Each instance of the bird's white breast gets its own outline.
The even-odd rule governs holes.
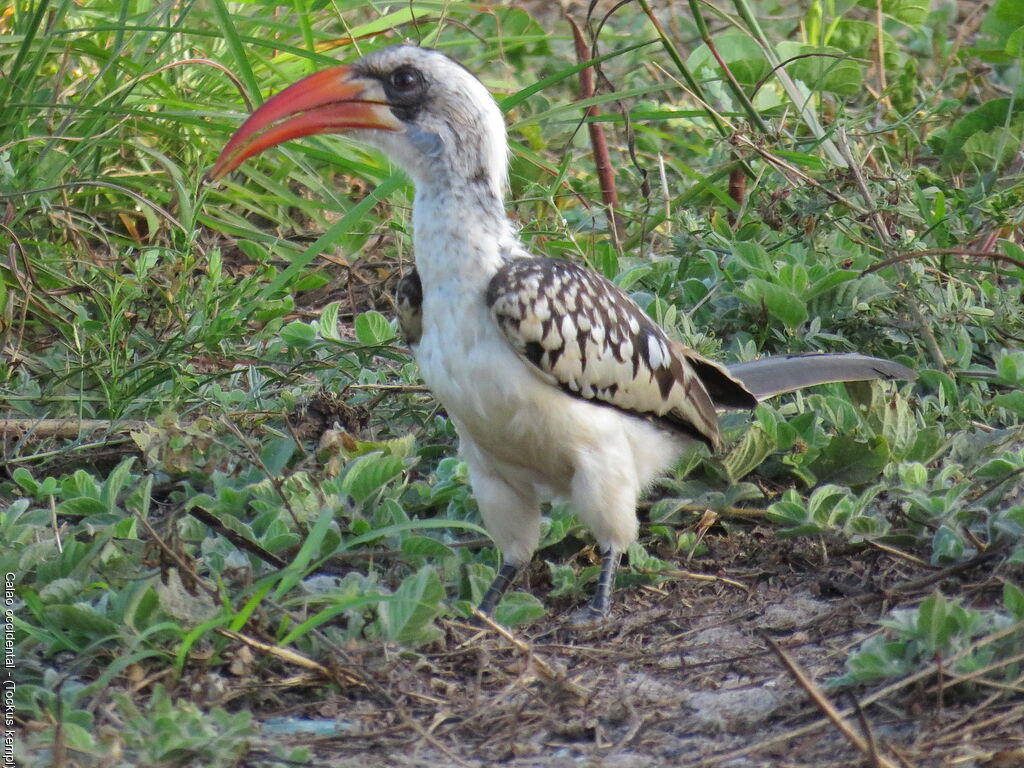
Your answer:
[[[482,222],[452,219],[451,210],[472,211],[474,207],[437,190],[425,195],[418,187],[414,216],[417,269],[422,283],[423,334],[415,354],[425,382],[453,420],[462,442],[471,441],[497,475],[514,487],[544,497],[570,497],[574,475],[586,464],[604,463],[623,473],[623,481],[639,490],[674,461],[684,441],[636,417],[568,395],[513,350],[486,303],[487,286],[511,250],[526,255],[504,216],[489,227],[473,226]]]
[[[516,485],[523,483],[548,486],[556,493],[562,492],[573,471],[563,442],[551,440],[550,420],[560,418],[557,409],[568,397],[539,378],[525,366],[504,339],[486,307],[482,290],[466,292],[456,279],[424,295],[424,332],[417,351],[417,357],[424,380],[453,420],[462,438],[471,440],[492,458],[503,464],[517,467]]]
[[[424,380],[451,417],[463,441],[470,440],[489,459],[494,471],[510,484],[547,498],[569,496],[573,477],[581,462],[596,460],[599,455],[611,455],[637,488],[642,488],[677,457],[682,440],[642,420],[623,414],[615,409],[574,398],[546,380],[512,350],[486,306],[482,289],[473,289],[456,276],[423,293],[424,332],[416,354]]]

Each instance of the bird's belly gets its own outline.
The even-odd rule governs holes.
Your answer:
[[[416,355],[425,382],[448,413],[463,441],[469,440],[488,463],[489,470],[513,486],[544,498],[570,498],[574,476],[583,466],[602,465],[628,476],[632,486],[640,490],[675,461],[683,442],[681,436],[668,433],[639,418],[626,415],[616,409],[571,396],[544,378],[512,350],[482,302],[432,302],[429,296],[424,299],[424,329]]]
[[[463,338],[463,332],[452,333],[434,325],[424,332],[416,355],[423,377],[436,398],[445,408],[462,438],[472,440],[515,486],[525,482],[548,495],[566,495],[573,473],[574,451],[581,444],[579,433],[586,420],[578,412],[578,406],[596,407],[576,400],[540,378],[512,350],[496,328],[478,327],[471,338]]]

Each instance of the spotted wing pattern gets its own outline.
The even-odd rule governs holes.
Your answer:
[[[491,279],[486,297],[493,316],[514,350],[547,380],[579,398],[605,404],[643,418],[647,418],[701,440],[716,450],[722,445],[715,404],[752,408],[757,401],[719,365],[700,357],[668,337],[623,291],[600,275],[565,260],[532,258],[511,260]],[[714,401],[708,390],[720,392]]]

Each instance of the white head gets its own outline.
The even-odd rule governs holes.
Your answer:
[[[335,67],[309,76],[271,98],[248,119],[227,144],[210,173],[216,180],[252,156],[283,141],[317,133],[343,133],[380,149],[410,175],[417,187],[463,188],[481,184],[500,201],[504,194],[507,178],[507,142],[502,112],[481,82],[465,68],[438,51],[407,45],[398,45],[378,50],[347,66]]]

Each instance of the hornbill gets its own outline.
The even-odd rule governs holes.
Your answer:
[[[460,64],[438,51],[399,44],[309,76],[270,98],[235,133],[209,172],[217,180],[252,156],[287,140],[320,133],[342,133],[382,151],[411,177],[415,187],[413,215],[415,270],[404,278],[398,294],[399,319],[427,384],[454,424],[484,524],[502,552],[502,565],[479,606],[488,615],[539,544],[542,500],[565,498],[601,546],[602,566],[593,599],[574,616],[579,624],[606,617],[621,553],[638,537],[637,496],[695,440],[721,450],[718,409],[750,409],[766,397],[825,382],[914,377],[914,371],[896,363],[858,354],[820,354],[771,358],[725,367],[671,339],[626,293],[599,274],[566,260],[534,257],[522,242],[504,207],[509,153],[502,111],[481,82]]]

